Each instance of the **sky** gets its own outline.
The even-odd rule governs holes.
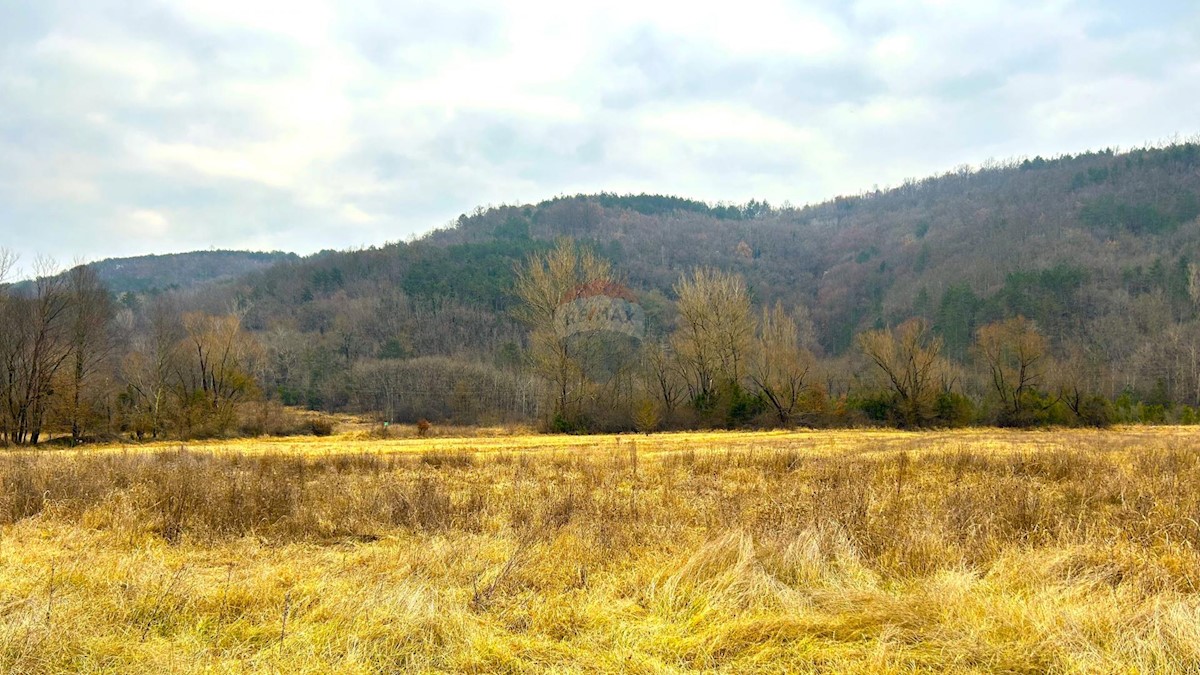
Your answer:
[[[18,254],[25,270],[40,254],[62,262],[214,248],[311,252],[406,240],[489,204],[534,202],[557,195],[605,191],[674,194],[713,202],[758,199],[801,205],[990,161],[1193,139],[1200,127],[1200,3],[1109,0],[1007,2],[998,0],[657,2],[653,0],[425,2],[266,0],[0,0],[0,246]]]

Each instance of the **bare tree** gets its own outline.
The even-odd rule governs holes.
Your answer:
[[[0,443],[7,443],[10,435],[11,420],[10,415],[12,387],[14,383],[15,375],[12,350],[17,326],[15,318],[8,313],[9,304],[8,279],[15,266],[16,256],[6,248],[0,247],[0,404]]]
[[[8,435],[12,442],[36,444],[42,433],[49,402],[54,391],[53,384],[60,369],[73,353],[69,334],[71,300],[64,276],[60,275],[54,262],[46,258],[39,258],[34,265],[35,278],[32,297],[16,299],[9,304],[6,321],[8,338],[4,351],[7,396],[5,402],[9,428]]]
[[[258,357],[259,344],[242,330],[240,318],[234,314],[216,316],[202,313],[188,313],[183,316],[184,337],[183,350],[187,357],[179,360],[176,369],[177,392],[183,417],[180,421],[185,433],[198,423],[206,424],[212,431],[220,433],[226,432],[233,422],[237,404],[254,396],[258,386],[250,374]]]
[[[18,259],[15,253],[4,247],[0,247],[0,291],[4,290],[10,275],[14,270]],[[4,297],[1,292],[0,297]]]
[[[693,401],[702,408],[712,403],[719,386],[741,383],[754,334],[754,323],[749,296],[744,280],[740,276],[708,268],[697,268],[688,276],[681,278],[674,288],[679,298],[677,305],[677,326],[670,342],[680,362]]]
[[[74,445],[82,441],[84,421],[88,416],[86,395],[92,380],[111,357],[115,347],[115,342],[111,329],[114,307],[110,296],[94,269],[85,265],[78,265],[67,274],[67,289],[72,305],[72,313],[70,330],[71,352],[70,372],[67,382],[66,412]]]
[[[131,430],[140,438],[148,434],[157,439],[164,430],[172,382],[172,377],[184,335],[183,327],[176,307],[166,297],[158,297],[149,305],[145,319],[146,324],[133,343],[133,349],[125,356],[122,366],[125,389],[122,400],[129,413]]]
[[[1048,382],[1057,393],[1057,397],[1078,417],[1083,417],[1085,403],[1103,391],[1109,365],[1098,348],[1080,341],[1074,341],[1064,346],[1065,358],[1055,363],[1047,374]]]
[[[749,370],[751,380],[770,404],[780,424],[788,425],[797,411],[802,399],[808,388],[807,380],[815,361],[811,353],[801,345],[797,323],[784,309],[782,303],[778,302],[773,308],[763,310]]]
[[[867,332],[859,336],[859,348],[879,369],[896,398],[896,410],[903,425],[909,427],[923,426],[934,417],[940,372],[944,364],[941,358],[942,340],[931,334],[928,324],[923,319],[915,318],[902,323],[894,329]]]
[[[1032,401],[1032,396],[1044,383],[1050,365],[1046,339],[1037,330],[1033,322],[1019,316],[1004,321],[996,322],[982,327],[977,331],[976,349],[988,367],[993,387],[998,395],[1004,408],[1002,422],[1013,424],[1029,423],[1028,416],[1031,406],[1045,407]]]
[[[650,394],[661,406],[663,417],[670,419],[679,404],[685,389],[678,362],[669,346],[659,342],[649,341],[643,346],[642,355],[644,386]]]
[[[614,279],[610,263],[598,257],[590,249],[579,246],[569,239],[560,239],[554,249],[544,253],[533,253],[517,272],[515,292],[521,303],[514,313],[530,328],[530,354],[534,370],[548,380],[552,389],[550,415],[565,421],[575,420],[581,412],[583,402],[587,395],[588,381],[581,354],[573,350],[567,335],[563,335],[559,324],[561,308],[576,289],[590,285],[612,283]]]

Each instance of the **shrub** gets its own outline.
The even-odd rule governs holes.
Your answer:
[[[1160,404],[1149,404],[1142,407],[1140,418],[1141,422],[1152,424],[1163,424],[1166,420],[1167,410],[1165,406]]]
[[[311,434],[315,436],[329,436],[333,434],[334,425],[332,421],[327,418],[321,417],[309,420],[308,429]]]
[[[561,411],[556,413],[550,421],[548,426],[548,430],[553,433],[570,434],[578,434],[587,433],[590,427],[589,420],[582,414],[570,415]]]
[[[974,403],[967,396],[954,392],[944,392],[938,395],[935,405],[937,423],[951,427],[959,427],[966,426],[974,420],[976,412]]]
[[[749,392],[736,383],[732,383],[720,391],[721,406],[725,411],[725,427],[730,428],[736,428],[746,426],[767,409],[767,405],[762,396]]]
[[[1079,418],[1081,423],[1087,426],[1101,428],[1111,426],[1115,418],[1115,411],[1111,402],[1102,396],[1092,395],[1085,399],[1079,407]]]
[[[848,406],[852,409],[858,410],[865,414],[868,419],[875,422],[889,422],[893,417],[894,400],[892,395],[882,392],[876,393],[853,399],[848,402]]]
[[[1183,406],[1178,419],[1178,423],[1184,425],[1195,425],[1198,421],[1196,410],[1189,406]]]
[[[633,414],[633,420],[636,430],[643,433],[649,433],[657,429],[661,421],[661,415],[658,407],[655,402],[649,399],[642,399],[635,407]]]

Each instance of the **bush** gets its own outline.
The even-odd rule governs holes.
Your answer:
[[[1116,415],[1114,407],[1108,399],[1097,395],[1091,395],[1080,404],[1078,416],[1081,423],[1091,427],[1104,428],[1112,425]]]
[[[961,427],[969,425],[974,419],[976,414],[974,402],[965,395],[954,392],[942,392],[936,399],[935,409],[937,422],[942,425],[952,427]]]
[[[870,420],[876,422],[890,422],[893,416],[894,397],[887,393],[881,392],[853,399],[848,402],[848,408],[861,411]]]
[[[1180,413],[1178,419],[1178,423],[1182,425],[1194,425],[1198,423],[1198,420],[1196,410],[1191,407],[1184,405]]]
[[[1155,424],[1160,424],[1165,423],[1167,412],[1166,406],[1159,404],[1149,404],[1143,406],[1140,417],[1140,421],[1144,423]]]
[[[757,417],[766,410],[767,404],[760,395],[751,393],[735,382],[721,389],[720,396],[722,406],[725,410],[725,427],[730,428],[738,428],[747,426]]]
[[[586,417],[580,414],[574,415],[569,415],[561,411],[556,413],[549,423],[548,430],[553,433],[568,434],[583,434],[589,432],[590,424]]]
[[[320,417],[311,419],[308,423],[308,431],[315,436],[329,436],[333,434],[334,425],[332,421],[327,418]]]

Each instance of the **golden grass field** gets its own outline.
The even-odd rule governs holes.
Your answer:
[[[1055,431],[708,433],[578,437],[507,435],[371,440],[361,433],[329,438],[296,438],[0,452],[0,673],[387,672],[1200,672],[1200,434],[1187,428],[1133,428],[1108,431]]]

